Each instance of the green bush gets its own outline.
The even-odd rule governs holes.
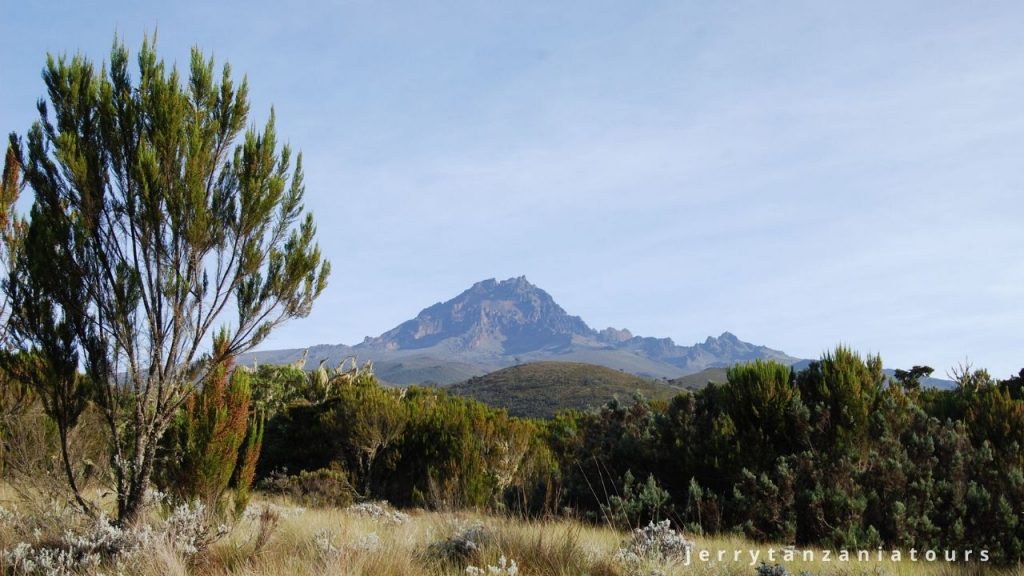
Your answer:
[[[210,510],[222,513],[226,511],[226,494],[229,487],[235,488],[235,511],[241,514],[248,502],[249,490],[259,453],[263,430],[262,420],[250,410],[251,390],[249,373],[240,369],[232,370],[233,360],[229,357],[212,371],[179,411],[171,429],[164,437],[165,454],[155,479],[164,490],[183,501],[199,500]],[[214,341],[215,353],[222,356],[228,341],[222,332]]]
[[[668,512],[671,498],[668,492],[661,488],[653,475],[649,475],[644,483],[637,483],[630,470],[624,476],[621,494],[609,496],[607,504],[601,504],[602,514],[607,522],[621,529],[630,530],[647,525],[652,522],[659,522]]]
[[[344,470],[324,468],[312,471],[302,471],[295,475],[289,475],[284,472],[275,472],[261,481],[259,487],[269,493],[286,496],[303,506],[316,507],[347,507],[354,502],[355,493]]]

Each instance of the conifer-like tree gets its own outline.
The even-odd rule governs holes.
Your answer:
[[[0,293],[0,466],[3,459],[3,447],[8,427],[14,425],[13,418],[27,407],[34,397],[23,372],[24,368],[32,363],[27,359],[17,357],[11,353],[12,346],[9,321],[10,301],[7,290]],[[25,220],[16,213],[15,206],[24,186],[22,163],[16,135],[12,134],[6,150],[0,182],[0,265],[6,276],[12,270],[20,252],[27,226]]]
[[[129,71],[129,54],[123,43],[115,42],[109,61],[98,70],[84,56],[49,58],[43,73],[48,97],[39,104],[40,117],[27,134],[24,177],[35,196],[26,243],[10,285],[14,319],[24,348],[46,355],[53,331],[63,337],[55,348],[64,364],[82,353],[85,368],[109,427],[119,522],[131,523],[138,517],[153,470],[159,440],[197,385],[226,360],[251,348],[287,319],[305,316],[325,287],[330,268],[317,246],[312,215],[304,211],[301,154],[294,162],[288,145],[278,147],[273,111],[263,130],[245,129],[249,110],[247,82],[235,86],[227,64],[217,79],[212,61],[193,48],[187,79],[157,57],[154,41],[145,40],[138,55],[136,78]],[[211,333],[223,329],[226,343],[210,353]]]
[[[27,226],[25,220],[16,213],[15,206],[25,185],[17,136],[11,133],[4,159],[2,177],[0,181],[0,265],[7,274],[13,269],[22,245]],[[0,334],[0,347],[6,349],[10,346],[9,335],[9,323],[6,321],[10,311],[9,297],[6,292],[0,296]]]

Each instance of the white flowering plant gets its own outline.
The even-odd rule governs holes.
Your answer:
[[[346,510],[350,513],[359,516],[376,520],[385,524],[400,525],[407,523],[410,519],[409,515],[402,512],[391,509],[387,502],[365,502],[349,506]]]
[[[1,551],[8,574],[49,574],[64,575],[94,571],[102,565],[121,567],[138,557],[149,553],[159,544],[167,544],[185,559],[193,558],[202,553],[209,545],[229,532],[230,528],[224,524],[212,529],[204,505],[196,502],[181,504],[171,509],[163,522],[155,524],[141,523],[127,527],[116,525],[105,513],[85,522],[69,522],[59,538],[36,527],[30,528],[24,517],[15,510],[0,509],[0,524],[13,530],[22,541]]]
[[[486,570],[482,568],[474,566],[470,566],[466,568],[466,574],[473,576],[482,576],[486,575],[495,576],[517,576],[519,571],[516,561],[507,559],[503,554],[499,559],[497,565],[487,565]]]
[[[679,562],[685,559],[688,553],[692,549],[693,543],[671,528],[671,523],[667,519],[657,523],[651,522],[646,527],[634,529],[629,540],[625,541],[616,554],[614,559],[628,566],[635,567],[651,563]]]

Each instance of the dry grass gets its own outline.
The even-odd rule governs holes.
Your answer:
[[[697,538],[689,562],[650,562],[632,569],[614,557],[629,534],[568,520],[527,521],[468,512],[450,513],[415,511],[401,524],[337,509],[298,509],[281,500],[257,499],[246,516],[237,522],[231,532],[198,555],[187,557],[169,542],[157,541],[151,549],[118,567],[103,565],[98,572],[139,576],[192,574],[272,576],[283,575],[406,576],[422,575],[441,576],[465,575],[467,566],[496,567],[502,556],[517,562],[520,576],[629,576],[633,574],[696,575],[755,575],[757,562],[751,562],[750,549],[760,552],[758,560],[765,559],[770,548],[776,550],[776,561],[781,561],[781,546],[755,545],[739,537]],[[938,562],[823,562],[819,551],[814,561],[783,562],[791,574],[887,574],[895,576],[945,576],[975,574],[1024,574],[1020,568],[999,570],[987,565],[956,566]],[[439,553],[454,535],[476,525],[479,546],[463,556]],[[17,544],[15,529],[0,526],[0,545],[6,550]],[[699,555],[705,549],[712,561],[702,562]],[[0,489],[0,501],[15,497]],[[734,559],[736,549],[742,557]]]
[[[627,576],[631,571],[614,557],[627,535],[618,531],[567,520],[527,521],[469,513],[437,513],[421,511],[412,513],[407,524],[389,525],[340,510],[310,510],[282,521],[272,540],[258,554],[244,554],[257,529],[252,521],[239,526],[228,539],[212,548],[206,569],[211,574],[265,575],[290,574],[330,574],[350,576],[464,575],[468,564],[480,567],[496,566],[501,556],[516,560],[521,576]],[[757,562],[751,563],[749,550],[759,551],[759,560],[767,558],[769,549],[775,549],[776,559],[793,574],[801,573],[846,575],[879,574],[918,576],[986,573],[1024,574],[1022,570],[996,570],[990,566],[957,567],[942,563],[877,561],[855,562],[823,562],[820,550],[813,561],[796,560],[782,563],[782,546],[757,545],[738,537],[697,538],[689,565],[662,562],[644,566],[644,576],[659,571],[666,575],[755,575]],[[430,556],[428,547],[475,523],[481,524],[491,536],[463,563]],[[317,534],[331,534],[330,542],[337,552],[326,552],[316,545]],[[705,549],[713,560],[701,563],[698,554]],[[742,551],[741,559],[733,561],[734,550]],[[723,562],[715,559],[721,549],[724,554]]]

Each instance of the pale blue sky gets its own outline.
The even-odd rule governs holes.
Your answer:
[[[385,330],[482,279],[524,275],[597,329],[611,325],[690,344],[723,331],[803,357],[814,357],[842,341],[863,352],[879,352],[890,368],[927,362],[941,374],[964,358],[1002,378],[1024,367],[1024,34],[1024,5],[1017,2],[353,2],[114,2],[0,2],[0,130],[24,132],[34,118],[45,54],[81,51],[98,61],[106,57],[116,30],[134,51],[146,30],[159,29],[159,54],[185,65],[193,43],[249,76],[255,121],[262,122],[273,103],[281,135],[306,154],[307,204],[318,216],[320,244],[335,266],[330,285],[310,316],[280,329],[263,348],[356,342]]]

